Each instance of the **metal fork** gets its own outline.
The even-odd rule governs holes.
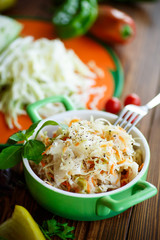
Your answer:
[[[145,105],[141,106],[131,105],[133,104],[127,105],[126,105],[122,111],[120,113],[118,118],[115,122],[114,125],[118,125],[124,128],[129,133],[136,124],[148,113],[148,111],[159,104],[160,104],[160,93],[156,96],[150,101]]]

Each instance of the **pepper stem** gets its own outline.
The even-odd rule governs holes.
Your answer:
[[[124,39],[128,38],[128,37],[132,36],[133,32],[132,27],[131,29],[130,25],[126,24],[128,25],[124,25],[121,30],[121,35],[123,38]]]

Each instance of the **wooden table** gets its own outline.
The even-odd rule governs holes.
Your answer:
[[[57,220],[61,222],[68,222],[70,226],[75,226],[75,235],[77,240],[95,240],[114,239],[119,240],[123,239],[134,240],[140,239],[147,240],[156,240],[160,239],[160,208],[159,204],[160,198],[159,190],[160,186],[160,156],[159,152],[160,146],[160,107],[157,107],[150,112],[141,122],[139,127],[149,142],[151,153],[151,160],[147,180],[158,188],[158,194],[154,197],[129,209],[121,214],[113,218],[100,221],[88,222],[73,221],[56,217]],[[132,43],[125,46],[119,46],[114,48],[120,58],[124,69],[125,77],[125,81],[123,93],[121,97],[122,102],[124,98],[128,93],[136,92],[141,98],[143,104],[144,104],[157,94],[160,92],[160,2],[154,3],[146,3],[134,5],[114,5],[118,8],[127,12],[135,19],[137,27],[137,34],[136,38]],[[46,219],[51,218],[52,214],[41,208],[32,198],[25,185],[17,184],[17,187],[11,190],[9,195],[8,192],[0,197],[0,222],[2,222],[11,216],[15,204],[22,205],[28,209],[37,222]],[[50,1],[36,0],[34,1],[28,0],[19,1],[17,5],[5,14],[16,15],[38,16],[42,18],[49,19],[51,15],[49,11]],[[54,239],[59,239],[55,237]]]

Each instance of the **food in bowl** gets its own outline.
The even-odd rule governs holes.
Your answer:
[[[141,149],[142,153],[142,159],[144,164],[141,171],[138,174],[133,180],[124,186],[110,191],[100,193],[90,194],[84,194],[65,191],[46,183],[34,173],[29,164],[28,158],[23,158],[25,180],[29,190],[31,194],[38,203],[46,209],[51,212],[57,215],[74,220],[89,221],[106,219],[117,215],[121,213],[127,209],[149,198],[154,196],[157,192],[157,188],[148,182],[146,180],[150,159],[150,150],[147,142],[144,136],[137,128],[133,128],[131,132],[134,139],[140,144],[137,149]],[[53,130],[55,130],[55,126],[46,125],[46,121],[54,121],[60,123],[64,121],[64,119],[71,119],[75,118],[75,116],[79,119],[85,119],[89,121],[91,116],[95,118],[93,119],[104,118],[108,120],[113,124],[118,116],[103,111],[83,110],[71,110],[51,117],[41,121],[35,130],[36,134],[34,133],[31,137],[33,140],[37,134],[37,130],[39,131],[45,125],[47,127],[43,128],[44,133],[46,130],[50,139],[53,137]]]
[[[120,188],[128,183],[136,177],[143,166],[143,162],[142,153],[139,145],[132,136],[119,126],[115,126],[105,119],[99,118],[95,120],[91,117],[90,121],[77,118],[64,122],[69,126],[65,129],[59,128],[54,131],[52,137],[48,137],[47,132],[41,132],[38,137],[45,145],[46,149],[43,153],[43,159],[38,165],[30,161],[30,164],[34,172],[46,183],[60,189],[71,192],[84,194],[97,193],[102,193]]]

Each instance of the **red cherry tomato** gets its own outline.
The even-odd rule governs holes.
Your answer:
[[[121,103],[119,99],[115,97],[111,97],[113,98],[110,98],[107,102],[105,106],[105,110],[108,112],[116,114],[120,111],[121,107]]]
[[[125,105],[131,104],[139,106],[141,105],[141,101],[139,96],[137,94],[133,93],[128,95],[127,95],[124,101],[124,105],[127,106]]]

